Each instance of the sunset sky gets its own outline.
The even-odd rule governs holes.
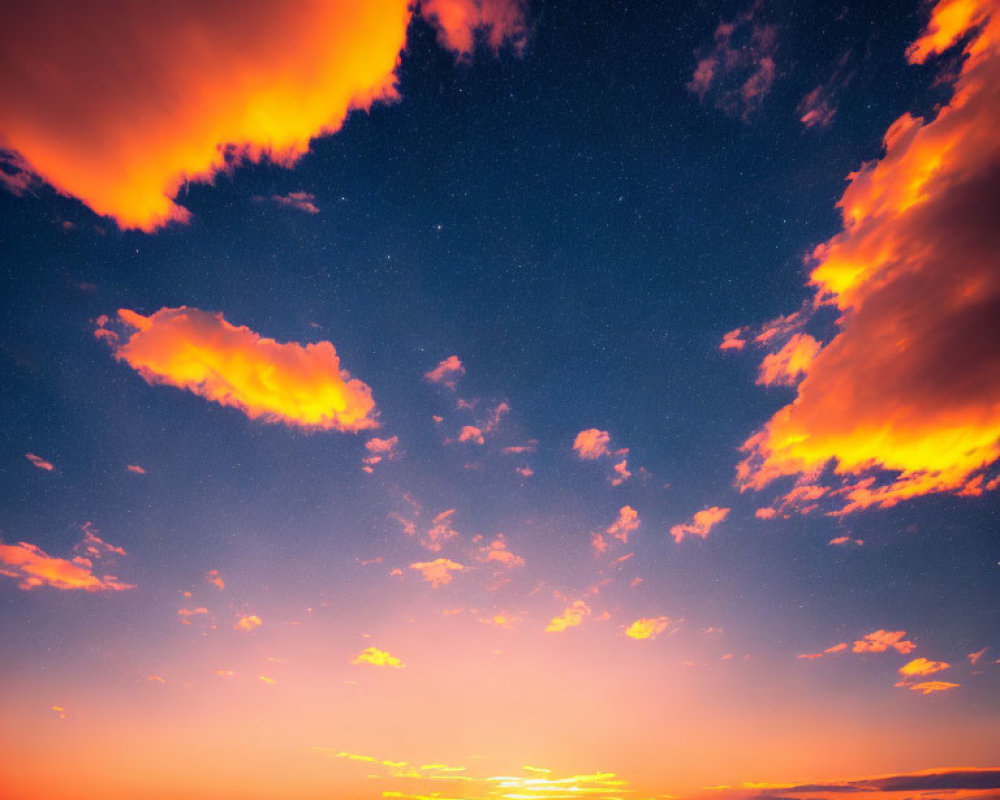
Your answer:
[[[1000,0],[654,3],[493,0],[173,0],[167,4],[47,0],[8,8],[0,34],[0,413],[0,800],[653,800],[830,800],[861,791],[874,800],[1000,800]]]

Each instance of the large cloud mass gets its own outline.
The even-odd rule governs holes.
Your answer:
[[[152,230],[172,220],[184,221],[189,213],[173,200],[187,180],[207,180],[237,157],[257,160],[265,155],[288,166],[308,150],[311,138],[338,130],[351,109],[368,109],[375,100],[395,98],[395,72],[413,10],[408,0],[305,0],[291,5],[273,0],[245,0],[237,5],[215,0],[175,0],[169,3],[124,3],[107,0],[78,0],[70,4],[43,0],[7,8],[0,38],[0,144],[19,153],[22,162],[62,193],[77,197],[98,213],[113,217],[122,227]],[[524,35],[520,4],[511,0],[452,0],[427,4],[447,46],[467,55],[475,43],[475,32],[482,29],[493,46]]]
[[[810,359],[804,361],[796,398],[743,445],[747,456],[738,468],[739,487],[759,489],[786,475],[810,483],[821,478],[840,502],[839,514],[874,505],[888,507],[906,498],[934,492],[977,494],[1000,483],[985,471],[1000,457],[1000,228],[997,224],[1000,188],[1000,4],[997,0],[944,0],[935,6],[926,33],[907,50],[911,63],[920,63],[963,40],[965,57],[950,100],[931,121],[904,114],[890,128],[884,138],[885,155],[854,172],[840,203],[844,230],[814,250],[811,278],[818,306],[834,306],[840,313],[837,334]],[[822,474],[832,465],[834,476]]]

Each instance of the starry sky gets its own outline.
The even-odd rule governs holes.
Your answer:
[[[827,800],[859,790],[887,799],[1000,798],[1000,51],[998,0],[647,3],[496,0],[321,0],[138,4],[85,0],[9,8],[0,36],[0,404],[5,430],[0,460],[0,799],[275,798]]]

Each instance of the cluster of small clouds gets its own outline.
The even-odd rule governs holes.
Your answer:
[[[629,453],[629,448],[612,448],[610,432],[594,428],[590,428],[580,431],[575,438],[573,444],[573,449],[581,460],[594,461],[607,458],[613,461],[612,470],[608,477],[609,483],[613,486],[620,486],[633,476],[628,467],[627,457]]]
[[[88,592],[121,591],[134,589],[136,585],[123,582],[111,573],[97,572],[97,568],[117,556],[126,556],[125,549],[110,544],[99,537],[93,523],[87,522],[81,528],[82,539],[73,547],[73,557],[69,559],[52,556],[36,545],[25,542],[9,545],[0,543],[0,574],[17,580],[19,588],[29,590],[41,587],[49,587],[64,590],[80,590]]]
[[[759,108],[765,96],[770,92],[776,76],[777,28],[762,21],[762,2],[755,2],[748,10],[727,21],[720,22],[715,31],[711,48],[698,54],[697,66],[687,88],[703,101],[707,100],[728,115],[746,120]]]

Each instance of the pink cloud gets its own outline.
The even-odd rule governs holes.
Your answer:
[[[605,531],[608,535],[613,537],[624,543],[628,542],[629,534],[635,532],[639,528],[641,523],[637,511],[629,505],[621,506],[615,521]]]
[[[575,438],[573,447],[580,459],[589,460],[595,460],[610,454],[609,444],[611,435],[606,431],[602,431],[595,428],[580,431]]]
[[[669,531],[677,543],[681,542],[685,535],[693,535],[705,538],[713,527],[725,519],[729,512],[730,508],[722,508],[713,506],[700,511],[696,512],[690,522],[674,525]]]
[[[764,97],[769,93],[776,76],[777,29],[761,22],[759,18],[761,3],[754,3],[750,9],[730,21],[720,22],[715,31],[712,49],[700,53],[694,73],[686,87],[703,101],[709,98],[715,107],[734,117],[738,116],[745,120],[759,107]]]
[[[368,454],[363,459],[362,470],[370,474],[373,472],[375,466],[385,460],[394,460],[399,454],[398,447],[399,441],[397,435],[389,438],[373,437],[367,441],[365,447]]]
[[[25,456],[36,468],[50,472],[54,470],[54,465],[50,462],[32,453],[26,453]]]
[[[426,380],[432,383],[440,384],[454,390],[458,379],[465,374],[465,369],[457,355],[452,355],[443,360],[433,369],[424,374]]]

